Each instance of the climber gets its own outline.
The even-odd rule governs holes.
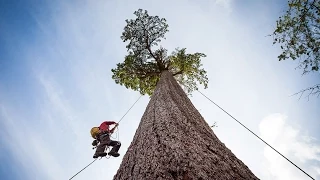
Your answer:
[[[97,148],[93,158],[103,157],[107,155],[111,155],[112,156],[117,157],[121,154],[118,153],[119,148],[120,150],[121,143],[118,141],[114,141],[110,139],[110,135],[114,132],[115,129],[118,125],[118,123],[111,121],[105,121],[98,127],[93,127],[90,132],[92,137],[95,139],[92,143],[93,146],[97,146]],[[109,153],[104,152],[106,146],[111,146],[113,147]],[[112,125],[115,124],[115,127],[110,130],[108,125]]]

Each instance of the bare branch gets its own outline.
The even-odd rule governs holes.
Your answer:
[[[302,90],[290,96],[292,96],[297,95],[301,93],[300,98],[299,96],[299,100],[300,100],[304,93],[305,92],[309,91],[309,94],[307,96],[309,102],[309,96],[313,95],[317,95],[318,98],[320,94],[320,84],[317,84],[313,86]]]
[[[301,94],[301,96],[299,97],[299,101],[300,100],[304,92],[304,90]]]

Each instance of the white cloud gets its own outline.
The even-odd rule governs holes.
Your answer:
[[[320,144],[313,138],[300,131],[299,128],[296,128],[289,125],[287,121],[287,116],[282,114],[273,114],[264,118],[261,122],[259,127],[260,129],[261,137],[272,146],[298,166],[315,178],[320,177],[319,169],[320,157]],[[278,154],[273,150],[269,147],[267,145],[264,149],[264,155],[266,159],[266,165],[268,169],[269,179],[275,179],[282,180],[287,179],[294,180],[309,179],[309,177],[307,176],[293,165]]]
[[[264,26],[257,29],[245,19],[226,11],[232,7],[232,0],[202,1],[159,1],[155,2],[143,1],[99,1],[83,1],[75,3],[61,2],[49,6],[53,12],[48,20],[37,14],[34,15],[43,32],[33,44],[26,47],[30,54],[23,55],[34,69],[34,74],[38,80],[39,86],[35,86],[37,97],[41,103],[33,114],[19,111],[14,104],[10,105],[8,100],[3,106],[11,110],[4,121],[6,125],[4,129],[11,129],[19,125],[24,127],[22,133],[25,138],[21,139],[21,135],[13,134],[9,137],[10,142],[16,142],[17,146],[22,147],[26,144],[30,145],[22,150],[23,154],[15,148],[9,145],[19,161],[25,164],[26,169],[30,169],[31,179],[39,173],[49,179],[67,179],[86,165],[92,160],[91,138],[89,132],[90,128],[97,125],[106,119],[118,120],[138,97],[138,93],[115,84],[111,77],[110,69],[115,67],[116,63],[122,61],[125,54],[125,44],[121,42],[120,36],[125,24],[123,20],[133,17],[132,13],[139,8],[147,9],[151,15],[158,15],[167,19],[170,31],[167,35],[167,39],[163,44],[170,52],[176,47],[186,47],[189,52],[204,52],[209,56],[203,60],[204,67],[208,72],[210,83],[207,95],[229,111],[245,124],[251,126],[253,131],[258,132],[258,120],[269,111],[283,110],[288,105],[286,97],[290,89],[285,86],[293,82],[294,76],[278,73],[285,71],[277,63],[276,57],[263,33],[269,30]],[[196,107],[200,109],[208,122],[219,121],[219,127],[214,130],[220,139],[259,177],[266,169],[261,168],[261,147],[254,138],[212,105],[212,104],[195,93],[193,100]],[[301,133],[293,128],[285,128],[286,136],[283,136],[283,128],[288,123],[274,120],[273,133],[268,129],[261,129],[270,143],[276,141],[285,153],[290,153],[300,161],[316,157],[317,147],[310,150],[309,144],[313,141],[308,135],[296,145],[294,140]],[[144,97],[130,112],[120,124],[121,156],[125,153],[131,141],[149,98]],[[77,176],[74,180],[95,179],[112,179],[121,162],[121,157],[98,161]],[[257,16],[249,18],[256,23],[267,24],[261,17],[269,18],[272,13],[251,8]],[[265,154],[269,157],[267,164],[281,162],[284,167],[293,168],[286,162],[282,162],[277,155],[266,150]],[[291,146],[282,146],[280,142],[290,142]],[[291,152],[292,147],[300,150]],[[251,144],[249,148],[243,143]],[[28,123],[20,123],[21,119]],[[26,111],[32,108],[27,106]],[[283,138],[279,143],[279,137]]]

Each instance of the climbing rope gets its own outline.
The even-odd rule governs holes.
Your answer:
[[[121,118],[118,122],[118,123],[123,120],[123,119],[133,107],[139,100],[143,95],[140,95],[140,96],[135,102],[129,109]],[[69,179],[70,180],[72,179],[85,169],[95,162],[97,159],[94,160],[85,167],[82,169]],[[118,140],[119,138],[119,132],[118,134]],[[118,129],[117,127],[117,131],[118,133]]]
[[[93,161],[81,170],[69,179],[70,180],[72,179],[85,169],[88,167],[98,159],[94,159]]]
[[[127,114],[134,106],[139,100],[143,95],[140,95],[140,96],[128,110],[121,118],[118,122],[119,123],[121,123],[119,122],[123,120],[123,119]]]
[[[129,109],[121,118],[118,122],[118,125],[120,123],[127,114],[134,106],[140,99],[143,95],[140,95],[140,96]],[[120,134],[118,128],[117,129],[117,134],[118,142],[120,138]]]
[[[282,154],[270,145],[257,135],[244,125],[231,115],[225,110],[218,105],[213,101],[201,92],[198,89],[197,91],[210,101],[219,108],[223,111],[233,119],[238,122],[238,123],[249,131],[258,138],[271,148],[284,158],[296,167],[301,171],[312,179],[314,180],[316,180],[312,177],[298,166]]]

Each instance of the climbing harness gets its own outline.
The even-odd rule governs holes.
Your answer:
[[[201,92],[198,89],[197,91],[201,94],[207,99],[211,102],[228,115],[242,126],[254,135],[268,146],[271,148],[288,161],[305,174],[312,179],[315,180],[314,178],[307,173],[294,163],[278,151],[261,138],[256,134],[244,125],[234,117],[209,98]],[[142,96],[142,94],[136,101],[122,117],[118,122],[119,123],[133,107],[138,101]],[[68,180],[70,180],[81,172],[89,166],[94,162],[98,159],[96,159],[93,161],[88,165],[77,173],[72,177]],[[113,129],[117,128],[117,134],[118,132],[119,131],[116,125]],[[109,150],[109,146],[107,146],[105,150]],[[119,139],[119,133],[117,136],[118,136]]]
[[[111,151],[111,147],[107,145],[104,150],[103,152],[109,153],[104,157],[107,159],[111,158],[110,157],[109,152]],[[97,144],[91,149],[96,149],[98,146],[98,144]],[[113,133],[110,133],[109,136],[112,137],[111,134]],[[103,157],[99,158],[102,159],[102,158]]]
[[[314,180],[316,180],[312,177],[307,173],[303,170],[290,160],[270,145],[256,134],[253,132],[239,121],[230,114],[225,110],[218,105],[216,103],[206,96],[201,92],[198,89],[197,91],[201,94],[207,99],[210,101],[220,109],[223,111],[233,119],[246,129],[258,138],[267,145],[275,151],[284,158],[296,167],[301,171],[312,179]]]
[[[121,118],[118,122],[119,125],[120,121],[124,120],[123,119],[134,106],[139,100],[143,95],[140,95],[139,97],[129,109]],[[70,180],[72,179],[85,169],[95,162],[98,158],[95,159],[85,167],[82,169],[69,179]],[[116,125],[116,126],[112,128],[113,129],[109,131],[111,131],[115,130],[116,128],[118,133],[119,129],[118,131],[118,125]],[[110,151],[109,149],[111,148],[108,146],[106,146],[105,151],[108,150],[106,151]],[[98,146],[94,146],[93,149],[94,149]],[[111,157],[105,157],[108,159]],[[101,158],[99,160],[103,158],[101,156]],[[92,131],[94,131],[93,129]],[[118,137],[119,139],[119,136]]]

